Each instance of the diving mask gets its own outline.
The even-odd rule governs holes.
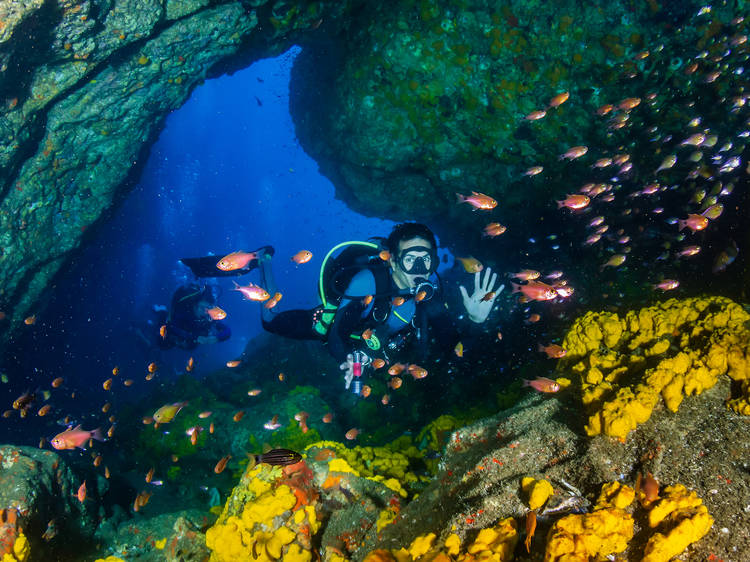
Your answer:
[[[438,268],[438,261],[436,252],[434,248],[422,246],[411,246],[399,255],[398,262],[402,270],[410,275],[430,275]],[[426,251],[428,255],[420,255]]]

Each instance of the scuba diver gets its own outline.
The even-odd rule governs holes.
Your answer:
[[[453,349],[459,341],[459,332],[456,321],[448,312],[436,271],[438,267],[437,244],[433,233],[424,225],[416,223],[403,223],[395,226],[386,240],[377,239],[373,242],[345,242],[333,248],[324,259],[319,282],[321,305],[309,310],[291,310],[278,312],[275,308],[261,308],[262,325],[266,331],[295,339],[317,339],[326,342],[330,353],[339,363],[344,373],[346,390],[354,383],[352,391],[359,394],[362,369],[379,357],[389,362],[388,355],[399,352],[409,346],[416,346],[422,360],[428,357],[430,340],[434,336],[442,350]],[[478,271],[475,275],[475,290],[470,296],[464,286],[459,287],[468,318],[474,325],[481,324],[487,319],[497,297],[505,285],[500,285],[495,291],[496,275],[487,268],[482,279]],[[270,263],[272,252],[256,252],[262,287],[271,295],[277,292]],[[345,246],[349,246],[332,259],[333,253]]]
[[[170,349],[174,347],[190,350],[195,349],[198,345],[225,341],[231,337],[231,331],[229,326],[219,320],[226,314],[216,305],[218,297],[218,287],[193,283],[189,283],[178,288],[173,295],[169,310],[162,306],[154,307],[160,332],[156,337],[157,346],[163,350]]]

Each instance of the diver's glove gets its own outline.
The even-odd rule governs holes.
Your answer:
[[[470,320],[476,323],[483,323],[487,318],[494,304],[496,298],[504,289],[503,283],[495,290],[495,283],[497,279],[497,274],[492,274],[489,266],[485,271],[484,279],[480,280],[481,272],[476,272],[474,280],[475,289],[473,294],[469,296],[465,287],[461,285],[459,288],[463,298],[463,302]]]

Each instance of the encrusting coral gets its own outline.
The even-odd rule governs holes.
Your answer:
[[[727,374],[736,381],[742,381],[743,397],[728,401],[728,406],[739,413],[750,414],[750,315],[739,305],[723,296],[680,300],[672,299],[654,306],[628,312],[624,317],[608,312],[589,312],[576,321],[565,337],[563,345],[568,354],[560,369],[570,369],[580,376],[582,400],[589,415],[586,431],[590,435],[604,434],[622,439],[632,430],[649,419],[660,398],[671,411],[676,411],[685,396],[699,394],[715,385],[719,376]]]
[[[544,562],[587,562],[592,558],[599,559],[612,554],[624,552],[634,532],[634,521],[631,515],[624,510],[632,501],[635,494],[633,489],[616,483],[604,484],[593,512],[585,514],[570,514],[556,521],[549,532]]]
[[[707,534],[713,524],[713,520],[701,499],[697,497],[696,492],[688,492],[684,486],[677,484],[664,489],[662,498],[654,504],[649,513],[649,527],[661,529],[665,532],[656,532],[649,540],[645,549],[643,562],[666,562],[683,551],[690,544],[697,541]]]

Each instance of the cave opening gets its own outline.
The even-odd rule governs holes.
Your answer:
[[[294,47],[277,57],[260,60],[241,71],[206,81],[181,108],[170,115],[144,166],[139,183],[58,280],[34,329],[18,337],[10,355],[24,387],[65,375],[71,384],[98,388],[112,368],[140,373],[155,356],[153,347],[147,348],[143,339],[153,337],[154,305],[168,305],[173,291],[193,277],[178,259],[213,254],[219,257],[236,250],[252,250],[270,243],[276,250],[274,269],[286,309],[315,306],[320,260],[298,266],[289,258],[303,248],[321,258],[337,242],[387,235],[393,223],[356,214],[334,197],[334,188],[298,143],[289,109],[290,72],[301,47]],[[230,340],[189,350],[175,349],[158,354],[161,370],[173,374],[183,371],[188,357],[192,355],[204,374],[241,355],[248,341],[262,333],[257,304],[244,302],[238,292],[232,291],[232,280],[258,282],[257,270],[245,276],[218,280],[219,304],[231,312],[226,320],[232,331]],[[143,390],[121,389],[135,397]]]

